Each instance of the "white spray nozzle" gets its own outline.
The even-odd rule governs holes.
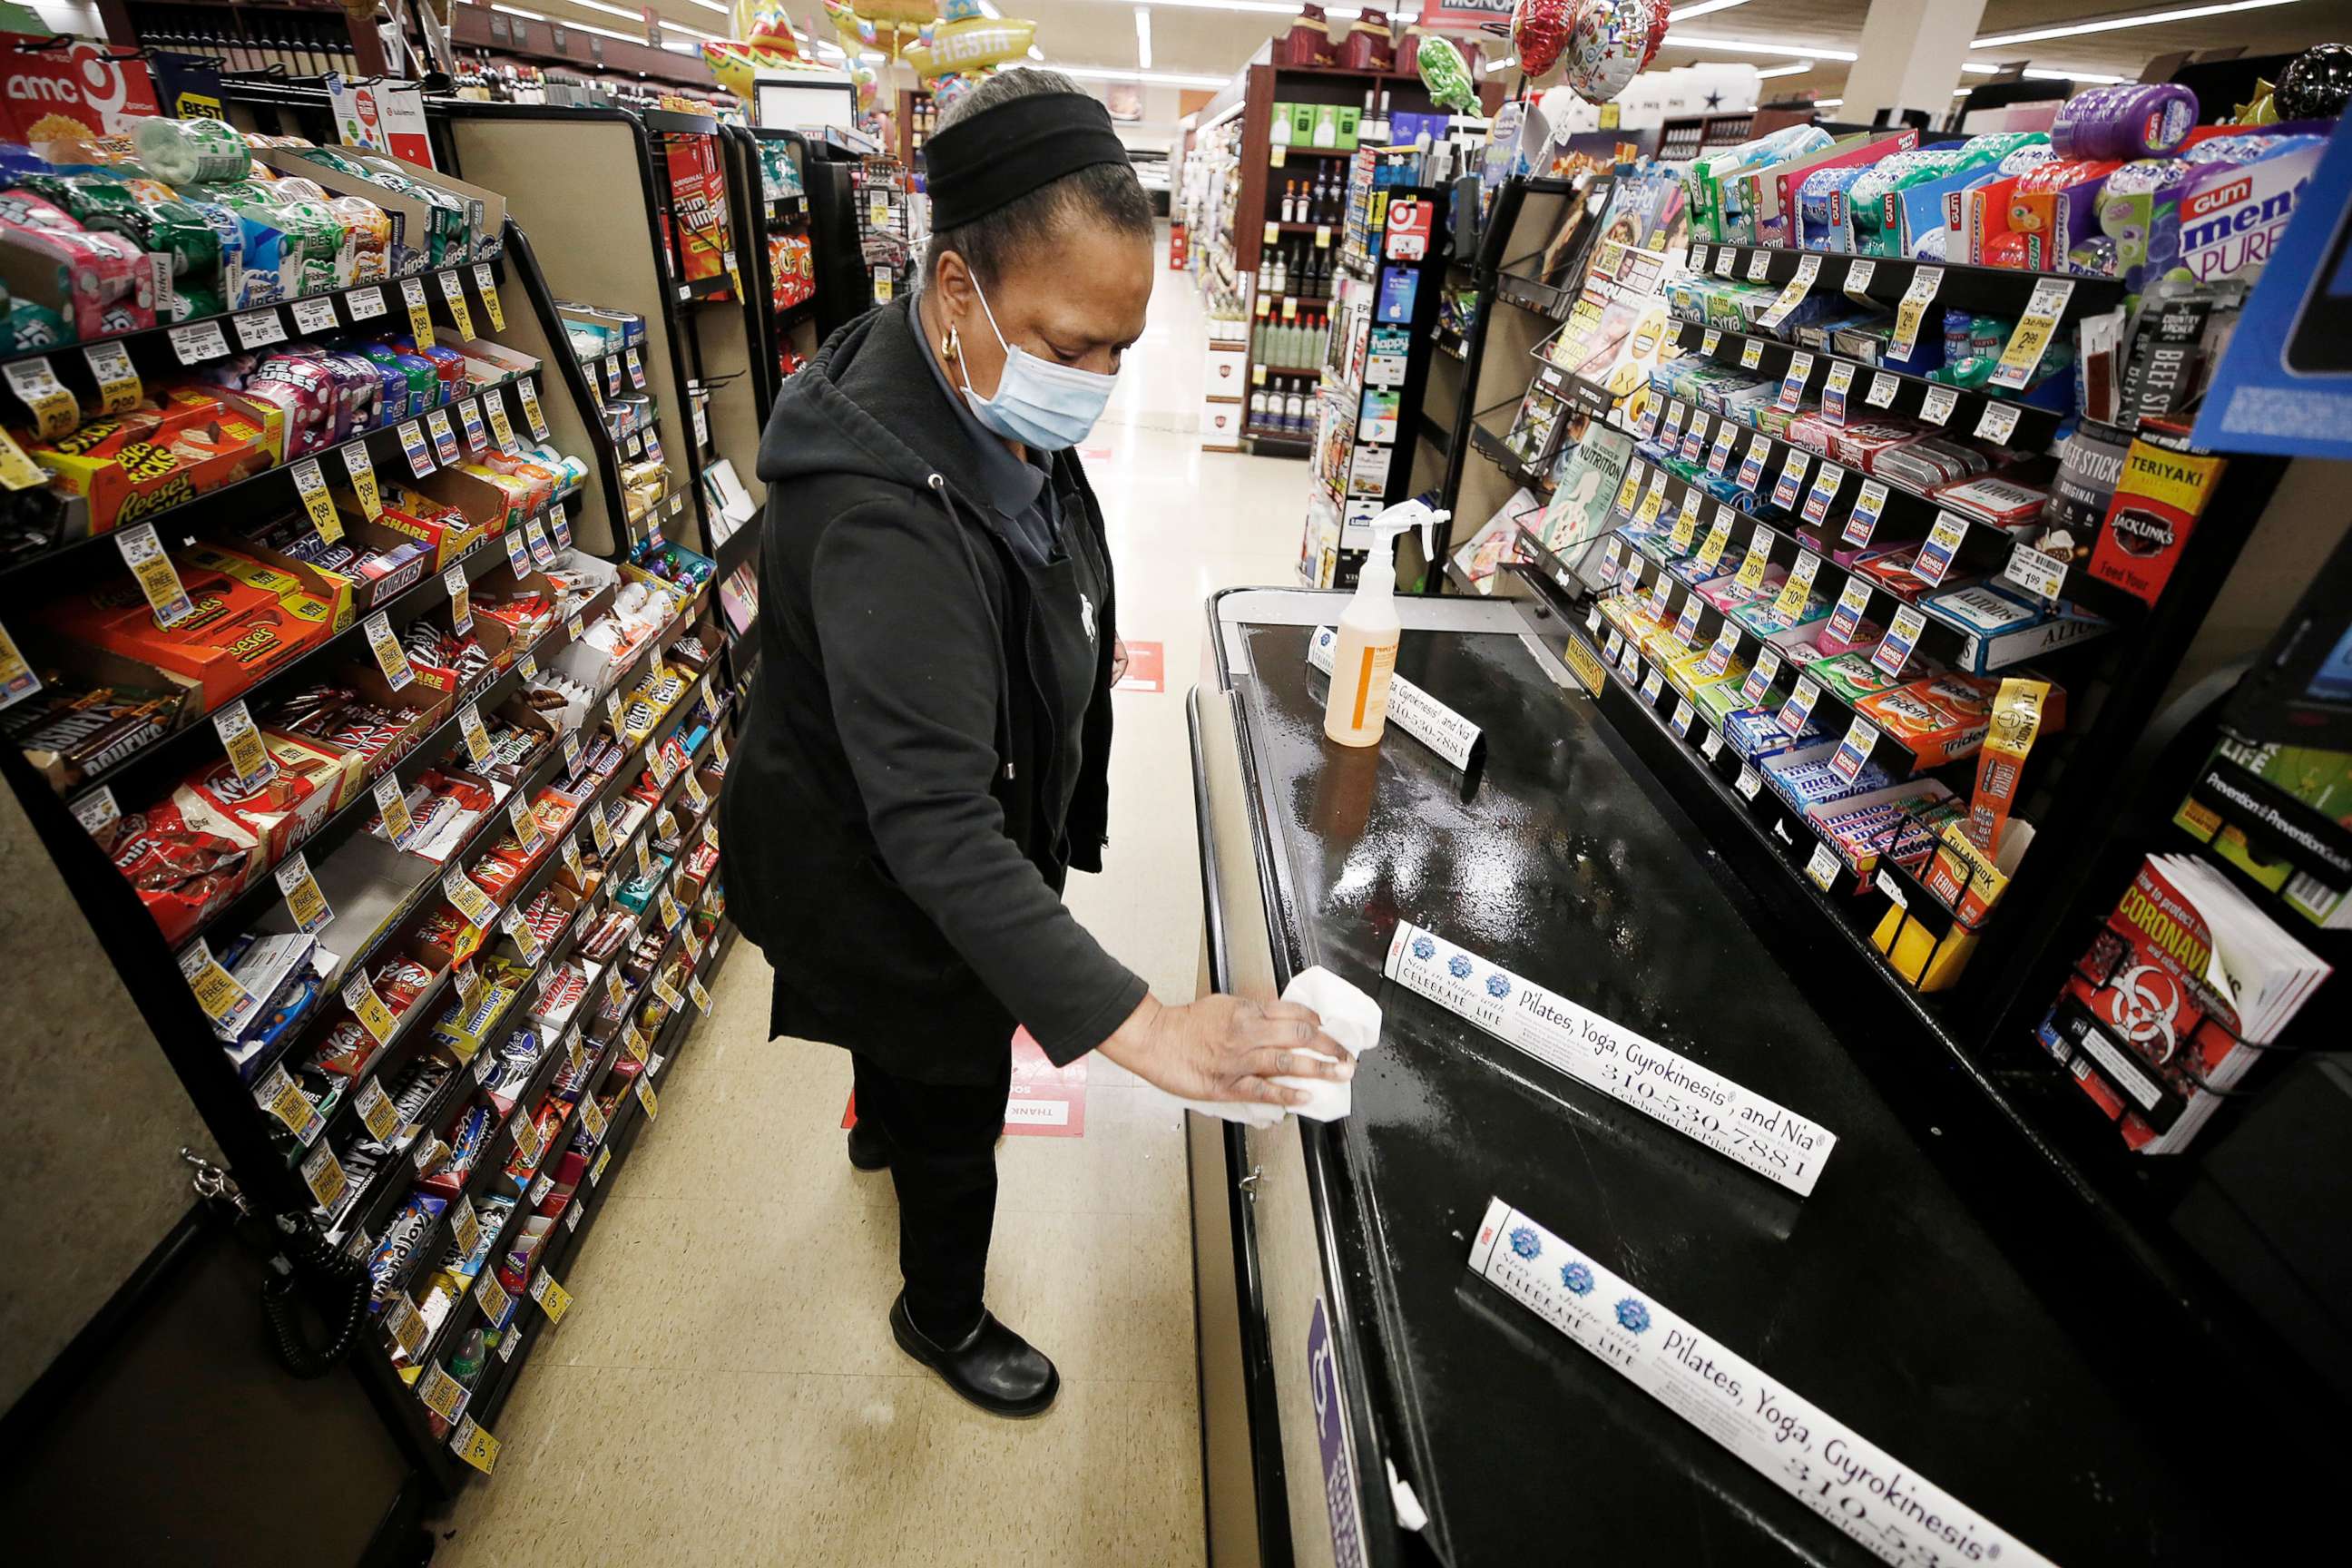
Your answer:
[[[1376,516],[1369,525],[1372,537],[1371,553],[1377,557],[1387,557],[1395,538],[1416,527],[1422,531],[1424,556],[1434,558],[1433,531],[1435,525],[1449,519],[1450,511],[1433,508],[1419,499],[1411,499],[1388,507]]]

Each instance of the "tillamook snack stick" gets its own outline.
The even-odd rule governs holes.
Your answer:
[[[2026,758],[2040,731],[2051,689],[2047,682],[2011,678],[2002,680],[1990,717],[1990,728],[1981,747],[1976,785],[1964,831],[1970,841],[1990,857],[1997,854]]]

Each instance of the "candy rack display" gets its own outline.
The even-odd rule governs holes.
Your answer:
[[[497,1458],[488,1426],[533,1339],[571,1308],[558,1278],[599,1184],[657,1109],[656,1077],[680,1046],[728,942],[713,813],[745,684],[733,647],[757,605],[740,554],[725,565],[661,535],[685,494],[660,476],[677,380],[651,222],[635,289],[591,264],[562,301],[499,189],[450,174],[464,130],[435,110],[441,172],[319,143],[331,126],[323,92],[256,82],[220,121],[140,125],[141,170],[25,175],[50,234],[81,236],[75,213],[115,213],[109,232],[151,247],[99,317],[42,319],[24,293],[14,323],[65,339],[6,351],[9,557],[0,570],[9,784],[251,1205],[315,1235],[362,1292],[349,1364],[430,1490],[446,1493]],[[224,269],[181,213],[228,212],[247,263]],[[264,236],[279,267],[251,264]],[[626,116],[588,117],[626,137]],[[100,272],[115,247],[84,246]]]
[[[912,269],[919,263],[919,237],[916,232],[904,165],[895,159],[867,156],[850,166],[850,186],[859,258],[866,274],[870,304],[886,304],[907,290],[912,280]]]
[[[814,352],[818,341],[815,223],[807,172],[811,151],[803,138],[788,131],[735,128],[730,134],[734,146],[739,227],[759,240],[750,247],[745,263],[745,310],[754,350],[750,373],[752,414],[757,417],[772,405],[782,382]]]
[[[1676,167],[1633,163],[1590,182],[1515,181],[1500,194],[1482,263],[1454,500],[1462,526],[1487,522],[1511,593],[1537,596],[1565,662],[1619,732],[1754,894],[1812,994],[1834,994],[1879,1037],[1946,1059],[2022,1135],[2005,1159],[2047,1167],[2158,1268],[2200,1270],[2199,1313],[2240,1313],[2243,1304],[2146,1204],[2123,1142],[2102,1142],[2066,1075],[2051,1073],[2033,1037],[2062,968],[2131,878],[2112,862],[2169,845],[2117,846],[2106,805],[2146,761],[2152,722],[2248,531],[2195,526],[2200,514],[2254,519],[2270,504],[2284,465],[2191,450],[2179,404],[2110,400],[2087,420],[2077,388],[2132,387],[2146,342],[2121,278],[1712,239],[1703,183]],[[2169,506],[2161,550],[2124,558],[2116,518]],[[2191,1146],[2186,1137],[2132,1144],[2147,1154]]]

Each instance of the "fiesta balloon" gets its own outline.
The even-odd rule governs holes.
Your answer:
[[[877,21],[863,16],[843,0],[823,0],[823,8],[835,27],[839,41],[854,58],[861,49],[875,49],[898,57],[920,37],[919,25],[890,21]]]
[[[1519,68],[1529,79],[1546,75],[1557,62],[1569,39],[1575,18],[1572,0],[1517,0],[1513,7],[1510,36],[1517,52]]]
[[[912,27],[931,22],[940,11],[935,0],[864,0],[858,8],[863,15],[878,22],[904,23]],[[975,6],[972,14],[979,15]]]
[[[1023,57],[1034,36],[1035,24],[1028,19],[985,19],[941,21],[924,29],[921,39],[904,51],[904,58],[920,78],[930,79],[952,72],[974,72],[1002,61]]]
[[[1417,52],[1417,70],[1433,100],[1439,106],[1461,113],[1471,113],[1477,105],[1476,93],[1469,79],[1466,65],[1454,43],[1441,36],[1423,37]]]
[[[1566,81],[1579,95],[1596,104],[1614,100],[1641,70],[1650,46],[1650,34],[1657,15],[1654,0],[1582,0],[1567,47]]]
[[[753,79],[756,74],[809,70],[814,62],[796,53],[787,53],[774,47],[730,41],[705,41],[700,47],[701,54],[719,87],[749,103],[753,97]]]
[[[930,79],[929,89],[935,108],[942,113],[979,84],[982,76],[973,73],[948,72]]]

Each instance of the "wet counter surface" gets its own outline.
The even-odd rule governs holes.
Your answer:
[[[1325,679],[1306,664],[1306,626],[1244,625],[1240,689],[1253,784],[1289,907],[1276,935],[1295,966],[1318,962],[1375,994],[1384,1011],[1382,1042],[1356,1077],[1353,1117],[1329,1130],[1353,1212],[1328,1215],[1370,1355],[1383,1445],[1433,1516],[1433,1541],[1453,1563],[1875,1562],[1773,1484],[1466,1268],[1472,1237],[1492,1195],[1515,1205],[2051,1559],[2068,1564],[2233,1558],[2213,1505],[2166,1456],[2207,1450],[2215,1435],[2158,1431],[2123,1408],[2088,1354],[2101,1330],[2040,1300],[1917,1144],[1937,1132],[1906,1126],[1854,1062],[1873,1040],[1838,1040],[1750,928],[1759,915],[1580,691],[1558,686],[1516,635],[1407,632],[1397,669],[1484,728],[1488,750],[1469,799],[1461,775],[1396,728],[1370,753],[1329,745],[1319,732]],[[1811,1196],[1802,1199],[1538,1062],[1380,974],[1398,920],[1423,926],[1825,1125],[1839,1140]],[[2148,1380],[2198,1376],[2194,1366],[2148,1366]]]

